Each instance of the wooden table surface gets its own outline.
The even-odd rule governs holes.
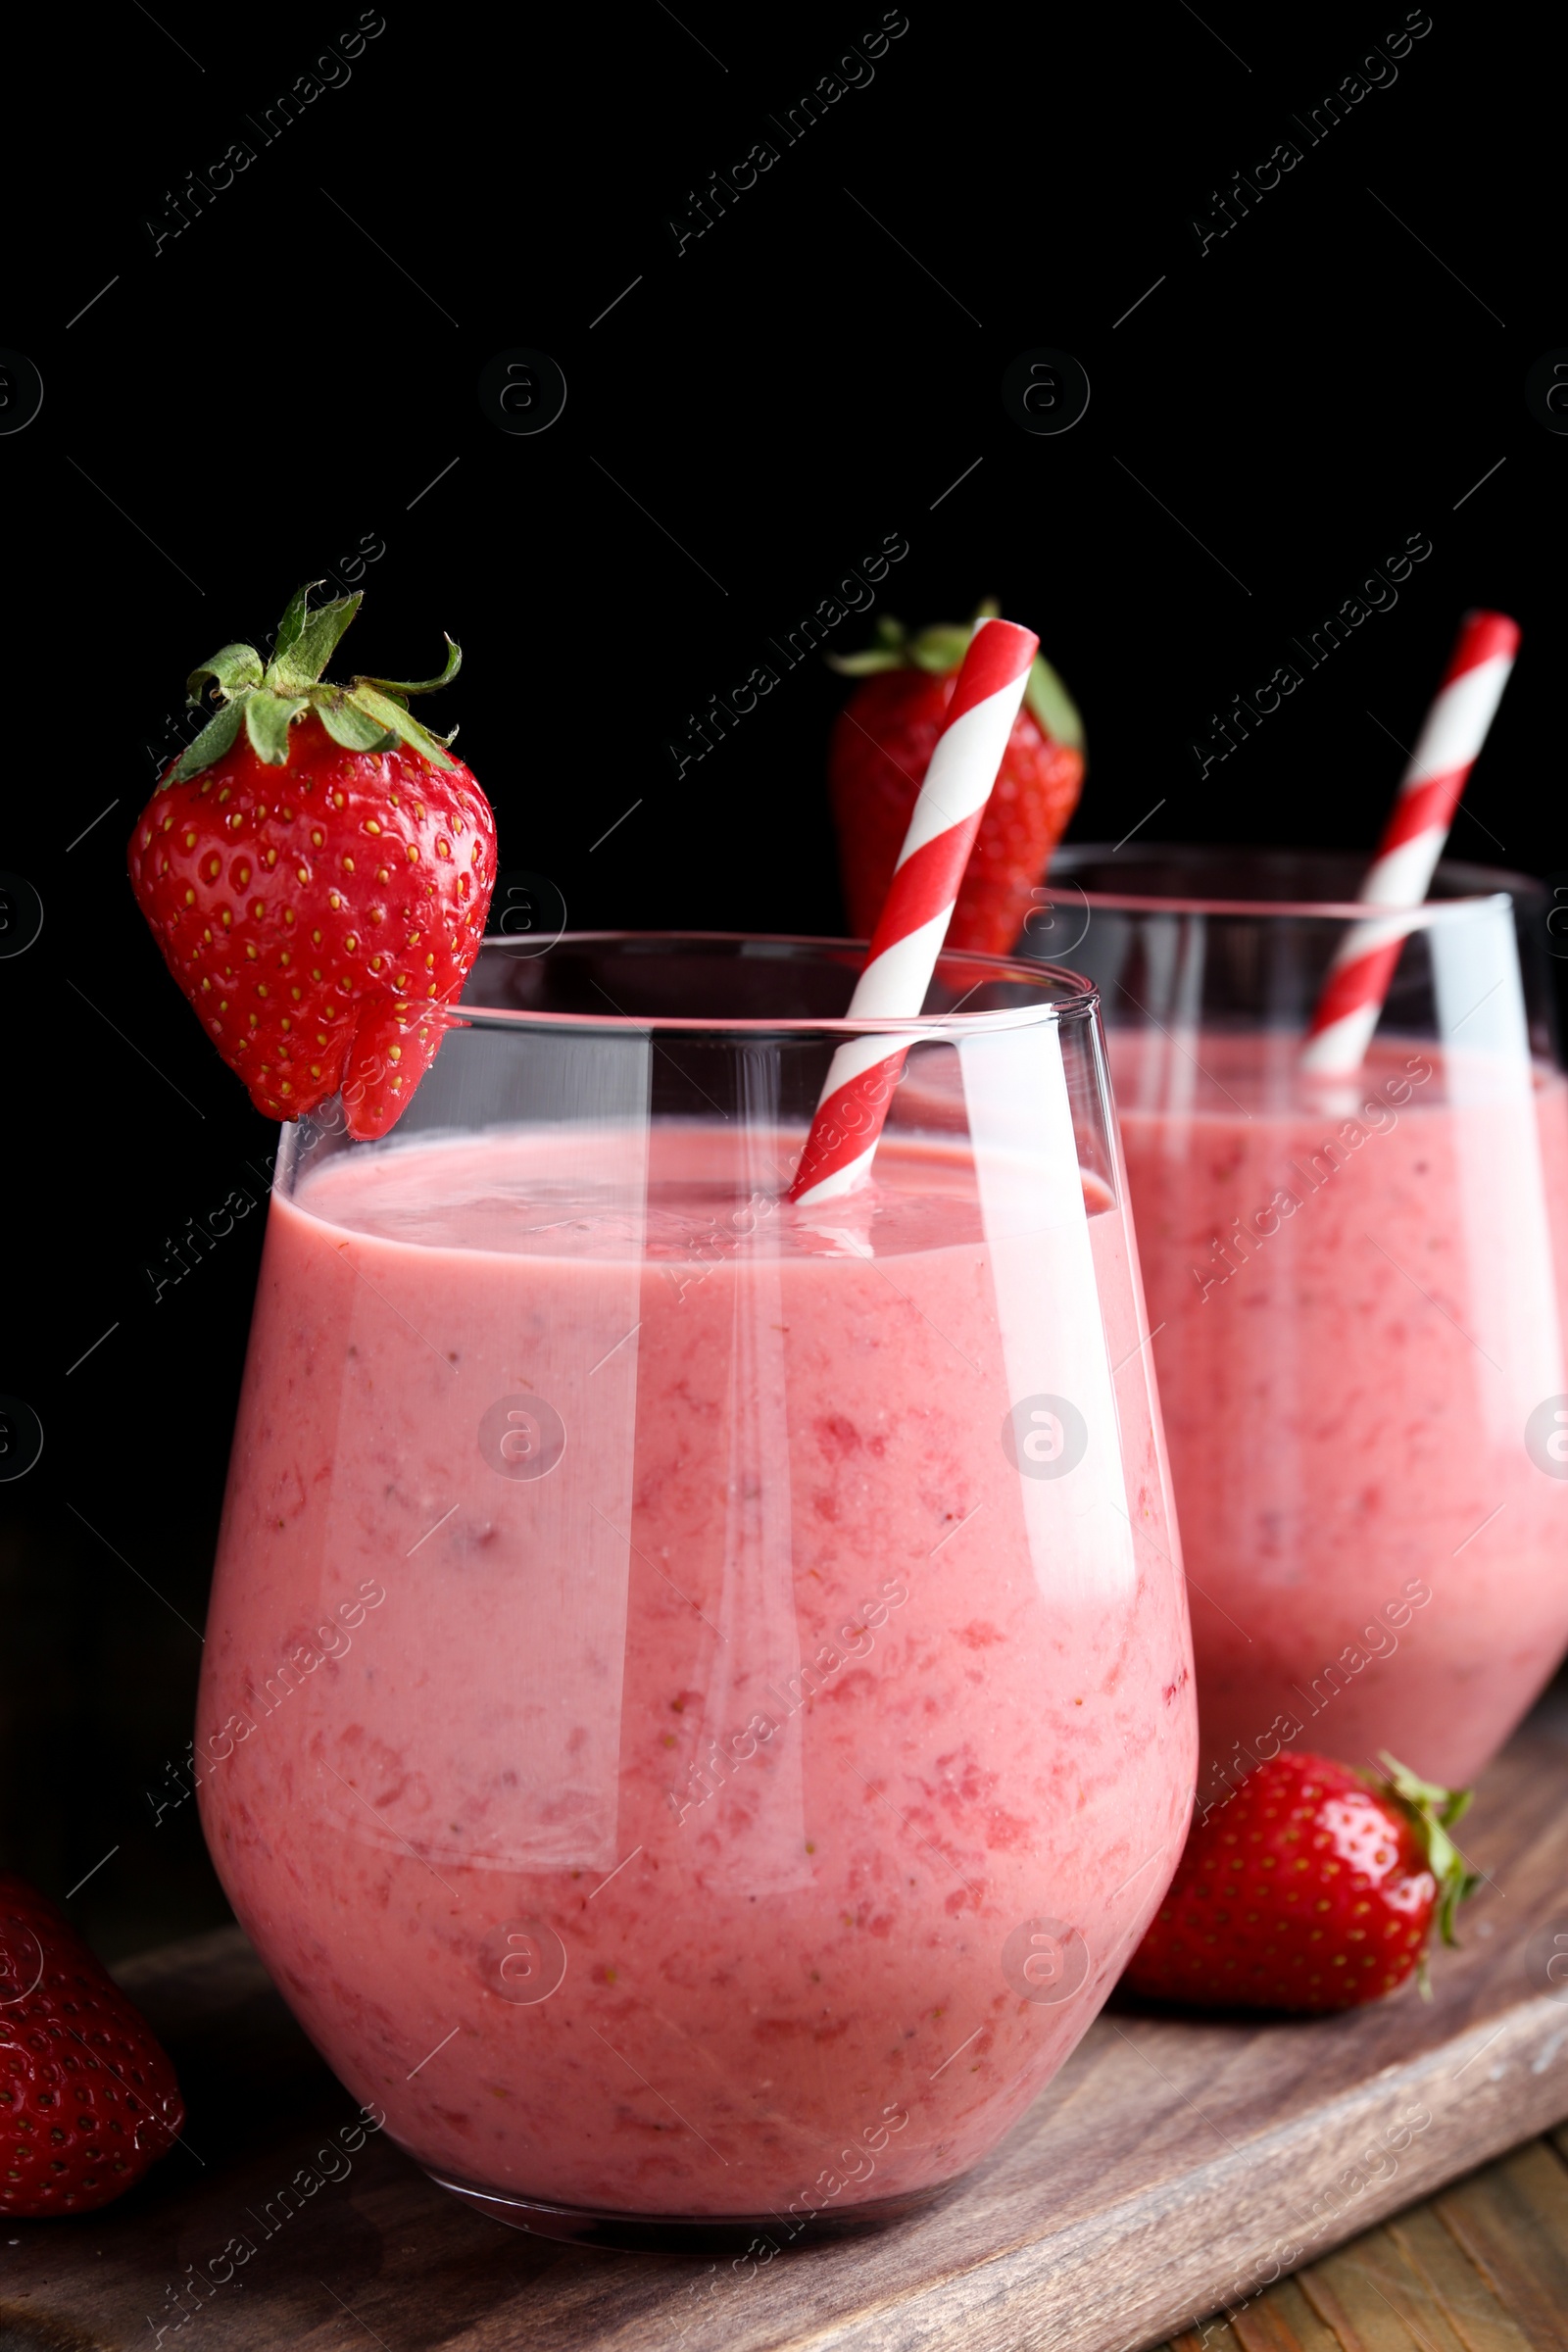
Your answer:
[[[1552,2133],[1568,2117],[1568,1987],[1547,1972],[1555,1949],[1568,1952],[1568,1742],[1560,1721],[1539,1717],[1486,1774],[1464,1834],[1469,1859],[1486,1874],[1457,1951],[1435,1956],[1433,2001],[1407,1991],[1345,2018],[1290,2021],[1184,2017],[1115,2002],[994,2156],[937,2207],[870,2235],[730,2264],[572,2248],[514,2231],[439,2190],[384,2136],[355,2136],[356,2107],[304,2038],[237,1929],[139,1956],[116,1971],[172,2048],[190,2109],[183,2143],[136,2189],[98,2216],[0,2228],[0,2352],[119,2352],[175,2342],[207,2352],[341,2352],[375,2341],[390,2352],[1121,2352],[1167,2342],[1222,2352],[1568,2352],[1568,2168]],[[1194,2317],[1248,2297],[1230,2324],[1191,2328]]]
[[[1568,2352],[1568,2133],[1556,2132],[1463,2179],[1441,2195],[1409,2209],[1266,2291],[1245,2308],[1171,2338],[1165,2352]]]

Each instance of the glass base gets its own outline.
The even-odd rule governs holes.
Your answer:
[[[425,2168],[431,2180],[493,2220],[550,2239],[623,2251],[683,2254],[697,2258],[743,2254],[760,2239],[779,2249],[870,2231],[925,2210],[956,2184],[950,2182],[816,2213],[809,2218],[763,2213],[751,2216],[693,2216],[609,2212],[557,2205],[529,2197],[484,2189]]]

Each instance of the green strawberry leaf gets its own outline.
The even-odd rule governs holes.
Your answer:
[[[353,620],[363,600],[363,591],[354,591],[350,595],[332,600],[303,616],[299,631],[287,649],[277,654],[268,673],[268,683],[291,693],[318,681],[340,639]]]
[[[875,624],[873,645],[859,652],[846,655],[827,654],[824,658],[829,666],[844,676],[863,676],[907,666],[906,634],[903,623],[890,614],[879,615]]]
[[[1025,704],[1043,731],[1053,742],[1083,751],[1085,738],[1082,720],[1055,669],[1038,653],[1032,664],[1024,698]]]
[[[383,690],[400,698],[433,692],[445,686],[459,673],[463,660],[461,648],[443,631],[449,651],[445,668],[439,676],[418,682],[398,681],[372,676],[356,677],[353,683],[356,687],[367,685]]]
[[[378,753],[393,749],[398,738],[375,719],[354,706],[343,692],[323,693],[318,691],[310,699],[327,733],[341,746],[354,752]]]
[[[292,649],[305,623],[311,590],[324,583],[318,580],[304,583],[292,596],[279,624],[274,649],[274,660],[280,659]]]
[[[237,736],[248,696],[242,693],[235,700],[224,705],[185,749],[174,768],[174,778],[179,781],[189,780],[225,754]]]
[[[1425,1851],[1427,1863],[1440,1890],[1439,1925],[1443,1943],[1453,1946],[1455,1912],[1481,1883],[1480,1874],[1470,1871],[1446,1831],[1467,1811],[1473,1791],[1451,1791],[1445,1787],[1424,1781],[1385,1750],[1379,1755],[1389,1774],[1388,1790],[1413,1822]]]
[[[911,637],[893,616],[881,616],[876,625],[875,644],[855,654],[824,656],[828,665],[843,675],[863,676],[900,668],[917,667],[931,674],[946,674],[960,666],[978,621],[997,616],[997,606],[990,600],[980,605],[970,624],[934,624]]]
[[[263,675],[262,663],[256,650],[248,644],[232,643],[222,647],[207,662],[192,671],[186,680],[188,700],[193,704],[202,703],[206,689],[202,682],[211,680],[225,700],[231,698],[239,688],[259,684]]]
[[[1440,1930],[1445,1945],[1456,1946],[1455,1916],[1458,1905],[1470,1897],[1481,1883],[1480,1873],[1462,1872],[1456,1877],[1450,1877],[1445,1884],[1443,1900],[1440,1912]]]
[[[827,654],[824,659],[828,666],[840,674],[852,677],[859,677],[907,667],[908,663],[903,651],[890,648],[867,648],[858,653],[847,655]]]
[[[439,766],[449,767],[455,764],[448,757],[444,741],[425,728],[397,701],[368,682],[355,683],[345,698],[352,708],[378,722],[397,737]]]
[[[908,656],[914,665],[932,674],[944,674],[960,667],[974,633],[970,626],[956,624],[932,624],[909,641]]]
[[[1413,1806],[1426,1808],[1446,1815],[1456,1799],[1453,1793],[1445,1787],[1422,1780],[1409,1768],[1404,1766],[1387,1750],[1381,1750],[1379,1755],[1388,1772],[1389,1779],[1396,1793]],[[1467,1801],[1471,1791],[1460,1791],[1459,1798]]]
[[[265,691],[250,695],[244,706],[246,728],[251,745],[265,763],[281,766],[288,761],[288,731],[291,720],[309,706],[304,698],[287,698]]]
[[[315,709],[332,741],[351,751],[384,753],[402,742],[438,766],[453,767],[446,747],[456,735],[439,736],[409,715],[408,698],[437,691],[459,673],[462,649],[447,635],[447,660],[441,675],[417,682],[359,677],[344,684],[321,675],[364,599],[362,590],[344,594],[313,610],[309,599],[320,581],[310,581],[296,590],[279,623],[273,660],[264,670],[257,649],[237,642],[226,645],[190,674],[187,684],[191,702],[199,707],[214,695],[223,704],[178,760],[174,773],[184,781],[221,757],[237,739],[242,718],[250,745],[265,763],[280,767],[289,761],[289,726],[304,710]]]

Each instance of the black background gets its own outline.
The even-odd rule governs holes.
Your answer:
[[[15,75],[10,254],[0,338],[42,371],[42,412],[0,445],[9,686],[3,867],[31,881],[45,906],[37,943],[0,963],[7,1117],[2,1390],[31,1403],[47,1433],[38,1467],[0,1493],[0,1848],[113,1954],[224,1916],[189,1803],[153,1818],[188,1736],[203,1611],[263,1220],[260,1208],[155,1304],[166,1241],[263,1172],[274,1142],[166,976],[128,894],[122,845],[177,734],[186,670],[227,638],[263,639],[301,578],[364,571],[349,668],[428,675],[450,629],[466,659],[440,710],[498,809],[502,866],[554,880],[575,925],[841,928],[822,750],[843,684],[815,662],[796,667],[731,737],[678,779],[666,745],[891,532],[909,542],[877,602],[911,622],[963,617],[986,593],[1038,631],[1087,715],[1092,764],[1076,834],[1371,846],[1463,608],[1495,604],[1522,621],[1524,652],[1454,833],[1454,853],[1543,873],[1560,865],[1565,440],[1526,410],[1526,369],[1568,338],[1556,239],[1562,24],[1524,11],[1435,11],[1390,79],[1314,145],[1293,121],[1406,22],[1403,10],[952,10],[910,9],[873,73],[790,145],[770,122],[882,22],[880,10],[484,11],[387,4],[346,79],[267,143],[248,122],[359,23],[353,6],[259,20],[166,0],[46,25],[46,68]],[[1200,780],[1190,743],[1414,533],[1434,552],[1237,754]],[[1039,344],[1076,354],[1093,387],[1083,421],[1056,438],[1021,432],[999,393],[1008,361]],[[548,433],[505,435],[480,412],[479,370],[514,345],[551,353],[569,394]],[[781,152],[759,183],[679,253],[667,221],[763,137]],[[1201,254],[1189,221],[1287,137],[1301,162]],[[169,196],[240,138],[256,159],[175,236]]]

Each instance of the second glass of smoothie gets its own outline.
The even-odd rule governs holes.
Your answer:
[[[1027,963],[944,956],[919,1021],[887,1024],[910,1049],[867,1188],[808,1212],[785,1194],[845,1019],[861,951],[784,940],[569,938],[530,956],[486,944],[457,1028],[391,1137],[354,1145],[329,1116],[288,1130],[272,1199],[212,1603],[195,1752],[205,1827],[225,1889],[284,1994],[345,2083],[434,2177],[502,2219],[560,2236],[631,2246],[790,2239],[907,2211],[983,2158],[1084,2034],[1170,1880],[1190,1813],[1197,1738],[1189,1631],[1138,1275],[1094,996],[1070,976]]]
[[[1191,1588],[1201,1727],[1200,1808],[1222,1799],[1239,1776],[1290,1743],[1364,1766],[1387,1748],[1424,1776],[1457,1787],[1470,1781],[1517,1724],[1568,1644],[1568,1397],[1561,1338],[1568,1305],[1568,1092],[1553,1052],[1536,887],[1519,877],[1446,863],[1407,939],[1365,1066],[1343,1083],[1303,1077],[1298,1052],[1323,977],[1356,907],[1359,860],[1323,854],[1158,846],[1123,854],[1087,846],[1059,852],[1030,944],[1081,965],[1101,987]]]

